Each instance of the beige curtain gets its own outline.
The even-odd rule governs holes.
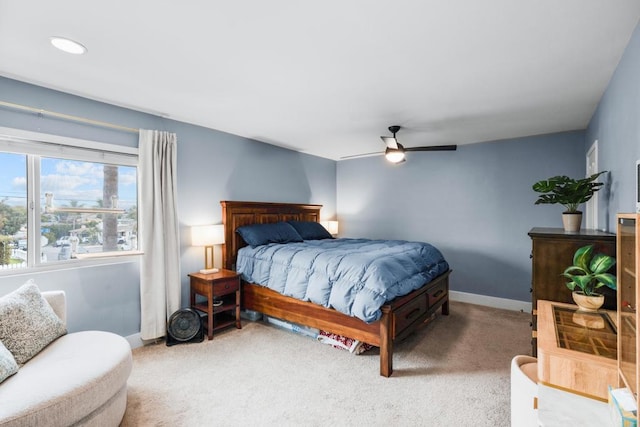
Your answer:
[[[177,190],[176,186],[177,144],[176,134],[160,131],[140,129],[139,142],[139,198],[140,202],[139,213],[140,247],[144,253],[141,264],[141,339],[146,340],[155,339],[166,335],[166,323],[170,315],[181,307],[181,286],[180,273],[179,228],[177,214]]]

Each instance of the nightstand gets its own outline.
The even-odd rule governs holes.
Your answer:
[[[208,314],[205,327],[209,341],[213,338],[213,331],[235,324],[236,328],[241,329],[240,310],[240,277],[235,271],[222,269],[218,272],[209,274],[195,273],[189,274],[190,280],[190,304],[192,308]],[[196,303],[196,295],[200,295],[206,297],[206,302]]]

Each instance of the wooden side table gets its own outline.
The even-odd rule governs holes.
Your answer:
[[[576,305],[538,300],[538,382],[544,384],[562,388],[587,397],[606,402],[608,397],[608,386],[618,387],[617,356],[616,313],[605,310],[594,312],[581,312]]]
[[[191,307],[207,314],[206,332],[209,340],[213,339],[213,332],[231,325],[235,323],[236,328],[241,329],[240,306],[241,301],[240,290],[240,277],[235,271],[223,269],[218,272],[209,274],[195,273],[189,274],[190,280],[190,303]],[[203,303],[196,303],[196,295],[200,295],[206,297],[207,301]],[[214,305],[214,300],[221,303]]]

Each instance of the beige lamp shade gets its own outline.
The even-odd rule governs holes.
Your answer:
[[[224,225],[220,224],[221,225],[204,225],[191,227],[192,246],[208,246],[225,243],[224,234]]]
[[[320,221],[320,224],[332,235],[337,235],[338,233],[339,222],[337,221]]]
[[[221,225],[209,225],[195,226],[191,227],[192,246],[204,246],[205,254],[205,269],[199,271],[202,273],[207,274],[214,273],[220,271],[216,268],[214,268],[214,260],[213,245],[225,243],[224,230],[224,225],[220,224]]]

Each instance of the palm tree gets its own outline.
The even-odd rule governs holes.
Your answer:
[[[113,213],[107,213],[103,215],[103,251],[117,251],[117,240],[118,236],[117,229],[117,214]],[[118,196],[118,167],[111,165],[104,165],[103,170],[104,177],[103,190],[103,197],[102,201],[107,200],[107,201],[112,200],[112,196]]]

